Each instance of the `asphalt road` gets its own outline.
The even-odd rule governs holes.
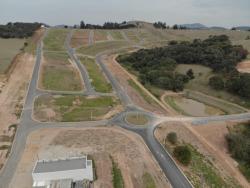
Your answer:
[[[28,135],[32,132],[44,128],[63,128],[68,127],[73,128],[106,126],[113,125],[117,125],[134,132],[141,136],[152,153],[169,181],[174,188],[188,188],[192,186],[180,169],[178,167],[170,155],[161,145],[156,139],[154,135],[154,131],[158,124],[162,122],[176,121],[185,122],[191,122],[194,124],[207,123],[211,121],[240,120],[250,120],[250,113],[222,116],[189,118],[191,117],[159,117],[152,113],[146,111],[135,105],[127,94],[125,89],[121,87],[119,83],[103,62],[105,55],[104,53],[96,55],[96,63],[98,63],[109,80],[115,92],[122,102],[126,109],[125,111],[118,114],[110,120],[88,122],[66,123],[42,123],[32,120],[32,114],[33,104],[35,97],[41,94],[50,93],[49,91],[41,91],[36,88],[37,84],[39,72],[39,68],[41,63],[42,47],[42,43],[40,43],[37,48],[37,54],[36,61],[23,110],[20,123],[18,127],[10,156],[0,174],[0,188],[7,188],[16,170],[18,163],[20,160],[23,153]],[[80,71],[84,81],[86,91],[81,94],[86,95],[105,95],[101,93],[96,93],[91,85],[87,72],[76,57],[73,49],[68,45],[72,34],[67,37],[66,43],[66,47],[70,57],[78,66],[77,66]],[[129,125],[124,119],[125,115],[132,112],[142,113],[148,116],[150,121],[146,126],[138,127]],[[93,43],[93,33],[90,31],[89,38],[89,43]],[[68,94],[79,94],[74,92]],[[66,92],[62,94],[68,93]]]

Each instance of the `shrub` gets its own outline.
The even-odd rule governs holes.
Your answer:
[[[167,139],[171,144],[176,144],[177,142],[177,134],[174,132],[170,132],[169,134],[168,132]]]
[[[223,79],[222,78],[218,76],[213,76],[215,77],[211,77],[209,80],[209,85],[213,88],[219,90],[225,89],[224,88],[224,84],[225,86]]]
[[[174,155],[178,161],[184,165],[186,165],[186,166],[191,162],[192,156],[190,149],[188,146],[184,145],[185,146],[176,146],[174,149]]]

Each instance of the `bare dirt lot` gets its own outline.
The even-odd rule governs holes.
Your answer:
[[[70,45],[74,48],[78,48],[82,46],[87,46],[89,41],[89,30],[76,30],[73,35],[71,39]]]
[[[244,73],[250,73],[250,60],[246,61],[245,61],[238,64],[237,69],[239,72]]]
[[[121,170],[124,179],[125,187],[134,188],[132,187],[139,188],[144,187],[142,181],[143,173],[147,172],[151,174],[154,179],[157,188],[165,188],[169,186],[160,170],[158,165],[153,159],[150,152],[145,146],[141,138],[134,134],[119,128],[111,127],[113,128],[90,128],[72,129],[68,128],[62,129],[45,129],[34,132],[28,138],[26,148],[10,186],[12,188],[18,187],[23,188],[31,187],[32,181],[31,172],[37,158],[42,159],[48,159],[61,157],[78,156],[82,154],[87,154],[92,156],[96,165],[98,178],[94,183],[94,187],[111,188],[112,184],[111,162],[109,156],[111,155]]]
[[[228,152],[226,143],[225,136],[228,132],[227,126],[230,126],[234,123],[224,122],[219,123],[212,123],[205,126],[193,126],[190,128],[188,128],[184,125],[180,123],[170,123],[161,125],[156,131],[155,134],[159,141],[163,143],[166,136],[169,132],[176,132],[180,140],[184,142],[192,145],[202,154],[213,163],[213,165],[217,167],[222,177],[233,177],[244,187],[249,187],[249,184],[238,169],[236,161],[231,158]],[[186,167],[182,167],[184,171]]]
[[[34,56],[25,53],[17,58],[15,64],[16,64],[14,69],[8,80],[1,82],[0,105],[1,103],[0,112],[0,135],[2,138],[6,136],[11,137],[13,133],[13,130],[8,128],[10,125],[18,123],[18,116],[21,114],[22,106],[27,88],[29,80],[31,76],[33,68],[34,62]],[[2,163],[3,164],[6,158],[6,150],[0,150],[0,167]],[[5,145],[11,145],[11,143],[1,142],[0,140],[0,146]],[[3,141],[7,139],[3,139]]]

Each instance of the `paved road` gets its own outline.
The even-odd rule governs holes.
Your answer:
[[[114,90],[126,108],[124,112],[118,114],[110,120],[97,121],[93,122],[63,123],[42,123],[34,121],[31,117],[32,117],[33,102],[36,96],[40,94],[51,93],[48,91],[42,91],[37,89],[37,84],[42,51],[42,43],[40,43],[37,48],[37,56],[35,65],[24,106],[24,109],[21,116],[21,121],[18,127],[15,139],[13,143],[12,151],[6,164],[1,172],[0,179],[0,188],[7,188],[14,174],[25,147],[27,137],[32,132],[44,128],[62,128],[69,127],[73,128],[88,127],[94,127],[112,125],[118,125],[126,129],[134,132],[140,135],[143,139],[159,164],[162,170],[174,188],[186,188],[193,187],[171,157],[159,143],[154,136],[154,131],[158,124],[165,121],[171,121],[192,122],[193,124],[204,123],[211,121],[240,120],[250,120],[250,114],[248,113],[235,115],[208,117],[199,117],[195,118],[185,117],[159,117],[152,113],[143,111],[144,110],[135,105],[127,94],[125,89],[121,87],[119,83],[103,62],[105,55],[104,53],[97,55],[96,60],[109,80]],[[66,46],[70,57],[77,65],[84,79],[87,92],[81,93],[86,95],[91,94],[97,94],[102,95],[102,93],[96,93],[92,88],[86,69],[85,70],[76,57],[73,50],[69,45],[70,38],[72,34],[67,37]],[[124,120],[125,114],[135,112],[142,113],[148,116],[150,121],[146,126],[139,127],[128,125]],[[65,92],[64,94],[80,94],[78,93],[69,93]]]

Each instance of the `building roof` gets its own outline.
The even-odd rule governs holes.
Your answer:
[[[81,157],[83,158],[74,158],[61,160],[47,161],[38,161],[33,171],[33,173],[42,173],[51,172],[64,171],[81,169],[85,169],[86,168],[86,164],[87,158],[85,157]]]

